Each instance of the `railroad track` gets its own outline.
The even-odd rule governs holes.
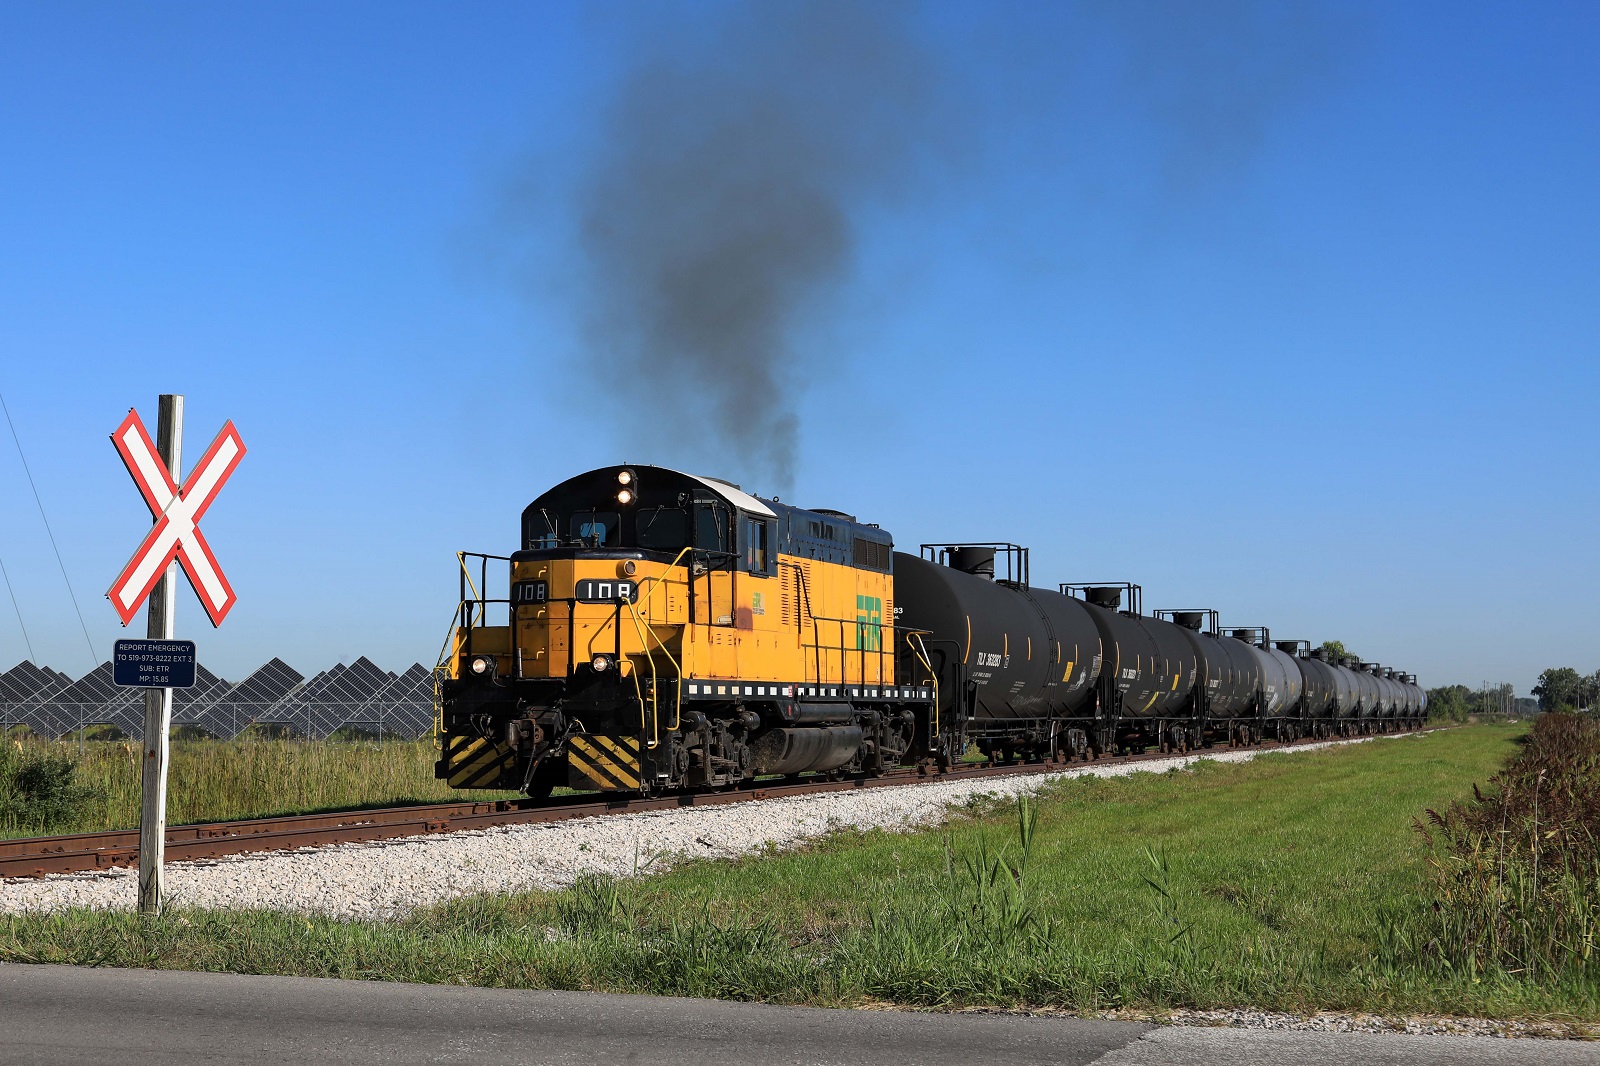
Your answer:
[[[854,776],[836,780],[762,783],[753,787],[717,792],[675,793],[645,798],[583,794],[542,801],[520,800],[476,801],[348,811],[168,827],[165,850],[167,862],[202,860],[253,852],[279,851],[333,844],[361,842],[609,815],[743,802],[751,800],[986,777],[1052,773],[1093,764],[1074,762],[1035,763],[966,765],[942,772],[899,771],[878,777]],[[131,830],[0,840],[0,878],[31,878],[138,865],[139,831]],[[1165,752],[1107,758],[1099,762],[1121,764],[1174,757]],[[1322,742],[1308,738],[1289,742],[1263,742],[1250,750],[1267,751]]]

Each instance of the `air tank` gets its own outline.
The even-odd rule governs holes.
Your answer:
[[[1101,657],[1099,633],[1084,604],[1056,592],[997,583],[984,575],[993,573],[993,556],[958,556],[967,571],[898,552],[894,556],[895,603],[899,611],[897,630],[927,630],[926,647],[939,680],[941,713],[951,713],[960,697],[955,681],[963,664],[972,690],[972,713],[979,718],[1025,718],[1074,715],[1083,711],[1091,699]]]

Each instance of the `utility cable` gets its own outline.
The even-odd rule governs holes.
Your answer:
[[[14,590],[9,578],[9,574],[1,558],[0,560],[0,576],[4,577],[5,583],[16,613],[25,644],[28,648],[29,662],[36,662],[36,658]]]
[[[97,655],[60,552],[50,525],[13,421],[2,394],[0,394],[0,410],[3,410],[38,507],[71,600],[82,630],[91,658],[91,669],[99,664]]]

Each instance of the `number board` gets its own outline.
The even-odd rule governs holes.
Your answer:
[[[574,599],[579,602],[592,603],[614,603],[619,600],[631,603],[638,603],[638,583],[631,580],[613,580],[586,579],[575,582]],[[549,600],[548,583],[542,579],[514,583],[511,598],[514,607],[546,604]]]
[[[611,603],[621,600],[630,603],[638,603],[638,584],[631,580],[607,580],[586,579],[575,582],[575,599],[580,602],[595,603]]]
[[[122,639],[115,642],[113,660],[113,684],[122,687],[156,687],[187,688],[195,686],[196,668],[196,647],[194,641]]]

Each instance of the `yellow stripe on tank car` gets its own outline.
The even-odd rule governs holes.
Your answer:
[[[1075,665],[1075,661],[1069,661],[1066,665],[1062,680],[1064,682],[1069,682]]]
[[[971,635],[971,623],[970,614],[966,616],[966,648],[964,653],[963,662],[964,665],[970,663]]]

